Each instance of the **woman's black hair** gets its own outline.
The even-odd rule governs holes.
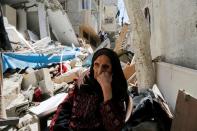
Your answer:
[[[123,73],[123,71],[121,67],[120,61],[117,54],[113,51],[110,49],[106,48],[102,48],[95,52],[92,59],[92,64],[91,64],[89,77],[94,81],[95,81],[94,76],[94,69],[93,71],[94,62],[99,56],[103,55],[108,56],[111,62],[112,68],[112,99],[115,100],[124,100],[128,99],[127,90],[127,82],[125,77]]]

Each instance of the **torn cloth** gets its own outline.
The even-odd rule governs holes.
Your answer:
[[[27,53],[20,54],[18,53],[4,53],[2,54],[3,66],[3,72],[10,68],[13,69],[19,68],[20,69],[24,69],[28,67],[35,68],[41,68],[45,67],[54,63],[61,63],[59,62],[64,61],[72,59],[76,57],[77,53],[77,51],[66,51],[61,54],[45,54]]]

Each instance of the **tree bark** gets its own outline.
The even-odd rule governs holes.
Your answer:
[[[0,52],[0,118],[6,118],[6,114],[4,104],[3,89],[3,77],[2,62],[2,55]]]
[[[137,82],[138,84],[139,90],[143,90],[148,88],[152,88],[152,87],[155,82],[155,78],[154,71],[152,63],[152,60],[150,48],[150,34],[149,29],[142,11],[140,5],[140,0],[124,0],[125,2],[125,4],[128,14],[130,20],[133,33],[133,41],[135,57],[135,66],[137,78]]]

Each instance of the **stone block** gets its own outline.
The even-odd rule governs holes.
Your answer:
[[[47,82],[44,80],[40,81],[39,80],[38,84],[40,88],[42,93],[47,93],[48,95],[50,89],[51,91],[53,89],[53,85],[52,84]]]
[[[21,85],[23,90],[27,90],[28,89],[30,85],[35,86],[35,87],[38,86],[37,78],[35,72],[29,74],[25,74],[22,81],[22,85]]]
[[[43,88],[47,88],[42,90],[44,91],[49,90],[53,87],[53,83],[52,83],[50,74],[49,73],[49,69],[48,68],[44,68],[40,70],[36,72],[35,71],[36,76],[39,86],[42,86]]]
[[[51,77],[49,73],[49,69],[47,68],[43,68],[35,72],[28,74],[25,75],[23,79],[22,86],[23,89],[26,90],[28,89],[30,85],[35,86],[35,87],[40,86],[40,84],[45,88],[50,89],[52,89],[50,88],[54,85],[53,84],[51,80]]]

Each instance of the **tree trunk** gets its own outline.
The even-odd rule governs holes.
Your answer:
[[[4,105],[3,90],[3,77],[2,62],[2,55],[0,52],[0,118],[6,118],[6,114]]]
[[[140,5],[140,0],[123,0],[125,1],[125,5],[127,9],[128,15],[131,23],[133,34],[133,41],[135,57],[135,66],[138,84],[139,90],[147,89],[148,88],[152,88],[152,87],[155,82],[154,70],[153,68],[151,55],[150,48],[150,34],[149,29],[142,11]]]

